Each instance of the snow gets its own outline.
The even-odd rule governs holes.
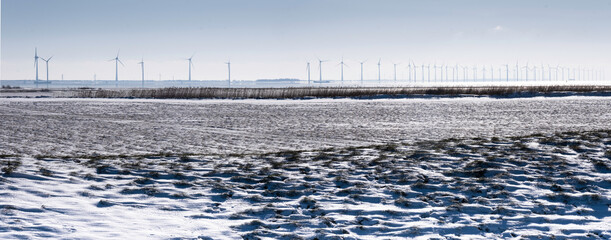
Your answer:
[[[506,99],[468,98],[455,99],[311,100],[192,100],[0,99],[0,169],[0,239],[58,238],[73,239],[162,239],[185,238],[216,239],[300,239],[421,239],[438,238],[461,239],[532,238],[553,239],[611,239],[611,160],[610,101],[603,97],[568,97],[563,98]]]
[[[110,155],[144,155],[169,153],[216,154],[238,154],[261,153],[286,150],[308,150],[338,147],[363,146],[374,144],[487,136],[516,136],[544,132],[603,129],[611,127],[611,101],[604,97],[564,97],[557,98],[501,99],[479,98],[439,99],[390,99],[368,100],[332,99],[298,100],[141,100],[119,99],[40,99],[10,98],[0,99],[0,120],[5,127],[0,128],[0,154],[8,155],[49,156]]]

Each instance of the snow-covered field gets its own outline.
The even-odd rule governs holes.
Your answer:
[[[364,100],[191,100],[0,99],[0,239],[56,238],[79,239],[161,239],[184,238],[219,239],[375,239],[435,238],[446,239],[504,238],[527,239],[610,239],[611,233],[611,100],[603,97],[564,97],[560,98],[499,99],[484,98]]]
[[[451,138],[490,136],[517,136],[540,132],[545,133],[579,130],[611,129],[611,102],[608,97],[564,97],[558,98],[494,99],[486,98],[352,100],[347,99],[287,100],[141,100],[119,99],[36,99],[16,98],[0,99],[0,154],[8,155],[51,156],[130,155],[174,153],[210,154],[251,153],[261,153],[285,150],[307,150],[334,147],[360,146],[373,144],[407,142]]]
[[[432,141],[405,145],[390,145],[257,155],[231,156],[133,157],[101,159],[67,158],[30,158],[6,157],[1,160],[3,171],[16,169],[0,178],[0,238],[61,238],[136,239],[200,238],[205,239],[269,238],[274,239],[369,239],[374,238],[393,239],[416,238],[482,239],[501,238],[532,239],[611,239],[611,131],[590,132],[542,135],[514,138],[505,138]]]

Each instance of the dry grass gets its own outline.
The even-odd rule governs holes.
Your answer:
[[[505,86],[483,87],[315,87],[293,88],[200,88],[193,87],[181,88],[176,87],[152,89],[82,89],[77,93],[76,97],[93,98],[147,98],[170,99],[208,99],[212,98],[223,99],[276,99],[309,98],[325,98],[344,97],[361,98],[381,96],[402,96],[423,95],[446,96],[468,95],[485,96],[502,96],[572,92],[581,93],[604,92],[611,92],[611,86],[596,86],[574,85],[572,86]]]

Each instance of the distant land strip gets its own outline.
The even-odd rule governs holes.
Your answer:
[[[332,98],[372,99],[395,98],[431,98],[454,97],[483,97],[506,98],[521,98],[542,96],[549,97],[576,96],[611,96],[611,85],[545,85],[543,86],[476,86],[442,87],[299,87],[277,88],[228,88],[206,87],[178,87],[156,88],[121,88],[117,89],[107,88],[94,88],[36,89],[4,88],[0,90],[0,97],[65,97],[88,98],[131,98],[154,99],[299,99]]]

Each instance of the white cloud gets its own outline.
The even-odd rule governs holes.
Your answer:
[[[504,28],[502,26],[498,25],[496,26],[491,30],[494,32],[499,32],[503,30]]]

